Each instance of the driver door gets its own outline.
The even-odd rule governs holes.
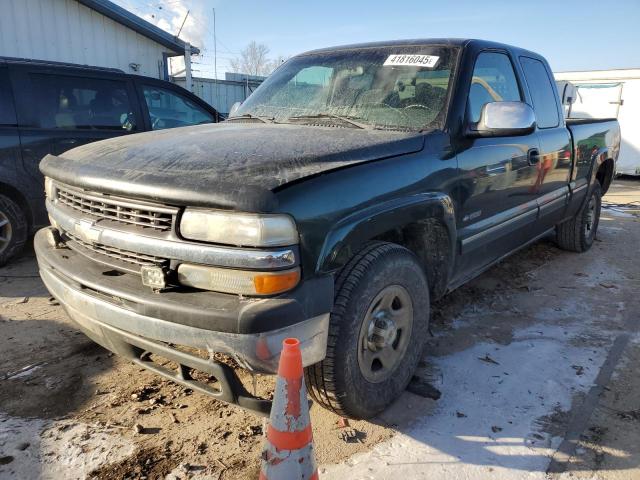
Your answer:
[[[459,205],[457,218],[461,256],[457,271],[463,276],[483,268],[502,256],[512,251],[532,238],[537,214],[537,198],[540,192],[535,188],[539,158],[538,136],[533,132],[526,135],[498,137],[468,138],[457,156],[460,173]],[[510,57],[506,51],[481,51],[476,59],[467,100],[466,122],[470,124],[478,122],[482,108],[486,103],[506,101],[527,101]]]

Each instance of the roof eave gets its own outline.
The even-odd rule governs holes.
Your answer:
[[[186,46],[184,41],[123,8],[108,0],[77,0],[78,2],[99,13],[170,49],[177,54],[184,54]],[[200,54],[199,48],[191,45],[191,54]]]

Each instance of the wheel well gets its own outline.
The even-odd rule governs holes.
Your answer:
[[[600,166],[596,174],[596,178],[600,184],[602,189],[603,194],[607,192],[611,183],[613,177],[614,163],[612,159],[606,159]]]
[[[17,203],[24,213],[26,218],[28,222],[29,230],[33,224],[33,219],[31,210],[27,201],[20,191],[14,187],[9,184],[4,183],[0,181],[0,192],[5,196]]]
[[[452,258],[451,257],[450,239],[448,230],[442,222],[435,218],[433,218],[409,224],[389,231],[373,239],[398,244],[408,249],[418,257],[426,273],[432,300],[439,298],[446,292]]]

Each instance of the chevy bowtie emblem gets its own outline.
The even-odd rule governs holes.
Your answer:
[[[74,233],[83,240],[88,243],[94,243],[99,241],[101,230],[97,228],[94,228],[94,222],[89,220],[84,220],[75,221],[74,229]]]

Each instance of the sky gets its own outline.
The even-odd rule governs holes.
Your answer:
[[[555,71],[625,68],[640,68],[640,0],[535,0],[531,1],[461,0],[436,2],[427,0],[381,1],[324,0],[319,2],[276,0],[113,0],[118,4],[143,17],[175,35],[189,10],[189,15],[179,36],[202,49],[201,57],[194,57],[192,67],[196,76],[214,77],[214,63],[213,8],[216,15],[217,71],[220,78],[230,69],[229,64],[252,39],[270,48],[270,57],[290,56],[312,49],[330,46],[371,41],[419,38],[478,38],[508,43],[535,51],[545,56]]]

